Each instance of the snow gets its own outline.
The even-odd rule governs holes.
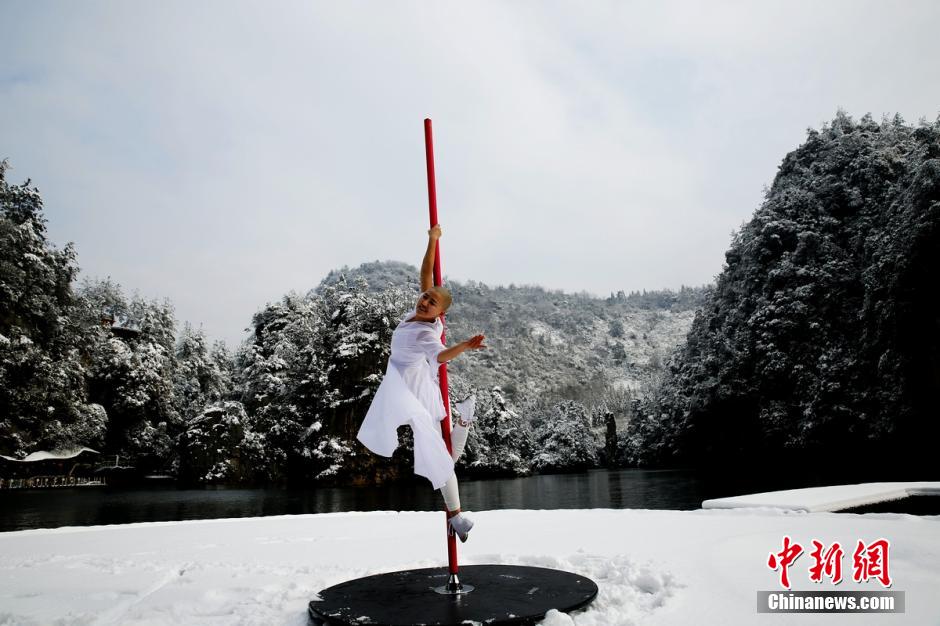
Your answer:
[[[592,509],[540,511],[503,510],[476,513],[471,539],[460,547],[462,564],[501,563],[560,568],[588,576],[599,584],[599,596],[587,610],[567,616],[553,611],[542,623],[587,626],[629,624],[720,624],[730,626],[767,622],[778,624],[935,624],[940,611],[940,518],[889,514],[790,513],[771,509],[674,511]],[[0,624],[307,624],[306,607],[318,590],[355,577],[401,569],[440,566],[447,560],[440,512],[369,512],[139,524],[0,533]],[[858,615],[778,615],[769,620],[756,619],[756,591],[779,589],[778,574],[765,564],[770,553],[780,551],[784,534],[807,546],[813,539],[850,545],[883,537],[891,540],[890,567],[894,590],[906,592],[906,614]],[[793,589],[832,589],[830,582],[810,583],[808,553],[789,569]],[[847,579],[837,589],[855,591],[881,589],[877,582],[856,583],[851,580],[851,557],[846,560]]]
[[[536,339],[540,337],[545,336],[549,344],[553,346],[561,346],[567,343],[562,334],[543,322],[538,320],[528,321],[529,332],[530,336]]]
[[[703,509],[729,509],[753,507],[767,507],[806,512],[833,511],[920,495],[940,496],[940,482],[885,482],[808,488],[752,494],[703,501]]]
[[[54,452],[42,451],[33,452],[22,459],[1,455],[0,457],[11,461],[22,462],[26,462],[53,459],[57,459],[64,460],[74,458],[81,454],[82,452],[87,451],[98,454],[98,451],[86,447],[83,447],[72,450]]]

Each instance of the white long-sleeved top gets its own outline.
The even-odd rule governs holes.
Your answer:
[[[391,456],[398,445],[397,427],[409,423],[414,435],[414,472],[429,479],[435,489],[441,488],[454,473],[454,463],[443,440],[439,422],[447,415],[439,386],[437,357],[445,348],[440,339],[444,326],[439,317],[433,322],[410,321],[417,313],[414,307],[402,317],[392,334],[391,353],[386,372],[360,428],[357,437],[370,451],[383,456]]]

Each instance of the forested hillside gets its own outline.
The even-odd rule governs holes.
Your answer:
[[[539,286],[491,286],[475,281],[464,282],[444,280],[455,301],[446,317],[449,343],[481,332],[486,334],[489,350],[460,357],[450,367],[474,382],[475,387],[500,386],[511,400],[540,396],[582,400],[591,403],[602,389],[617,388],[643,393],[658,376],[666,359],[688,330],[696,307],[702,303],[706,289],[683,287],[678,291],[649,291],[612,294],[606,298],[546,289]],[[367,291],[375,293],[392,286],[401,287],[418,297],[418,268],[405,263],[389,261],[370,263],[331,272],[311,295],[316,295],[342,278],[348,283],[363,278]]]
[[[634,401],[655,386],[665,358],[684,335],[705,290],[686,288],[679,291],[614,295],[608,299],[546,291],[539,287],[490,287],[481,283],[447,281],[455,300],[446,320],[449,344],[485,331],[489,349],[462,355],[448,367],[452,401],[475,394],[480,418],[461,461],[467,473],[479,475],[516,475],[536,471],[560,471],[623,463],[617,432],[624,430]],[[255,314],[253,335],[239,351],[235,365],[237,397],[246,409],[251,430],[263,436],[267,458],[255,455],[252,468],[269,467],[264,479],[293,477],[346,482],[376,482],[411,475],[410,435],[406,428],[401,431],[403,446],[390,463],[367,452],[355,440],[355,434],[384,373],[393,329],[418,298],[418,268],[399,262],[377,262],[333,272],[307,295],[291,295]]]
[[[785,157],[761,207],[739,231],[726,255],[726,264],[682,346],[668,366],[661,387],[643,402],[642,412],[631,423],[627,449],[630,460],[647,464],[771,464],[777,467],[846,467],[855,464],[902,467],[935,467],[933,460],[940,430],[936,398],[940,389],[940,308],[937,301],[937,274],[940,269],[940,123],[908,125],[899,118],[875,123],[868,115],[857,121],[841,113],[829,125],[809,131],[805,142]]]

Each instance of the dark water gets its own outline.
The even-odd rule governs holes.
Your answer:
[[[378,487],[341,487],[298,489],[256,489],[222,488],[180,489],[168,485],[128,489],[100,487],[0,490],[0,531],[138,522],[245,517],[349,511],[391,510],[439,510],[442,506],[439,494],[424,481]],[[630,469],[626,470],[598,470],[575,474],[542,475],[523,478],[480,480],[462,480],[460,484],[461,503],[464,510],[608,508],[693,510],[699,508],[705,499],[780,489],[861,482],[856,476],[854,480],[837,480],[815,476],[769,476],[752,474],[712,474],[699,471]]]

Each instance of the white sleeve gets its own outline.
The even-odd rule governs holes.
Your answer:
[[[431,329],[421,331],[417,338],[417,343],[420,350],[425,355],[429,362],[434,365],[438,364],[437,360],[438,356],[445,348],[441,341],[439,336]]]

